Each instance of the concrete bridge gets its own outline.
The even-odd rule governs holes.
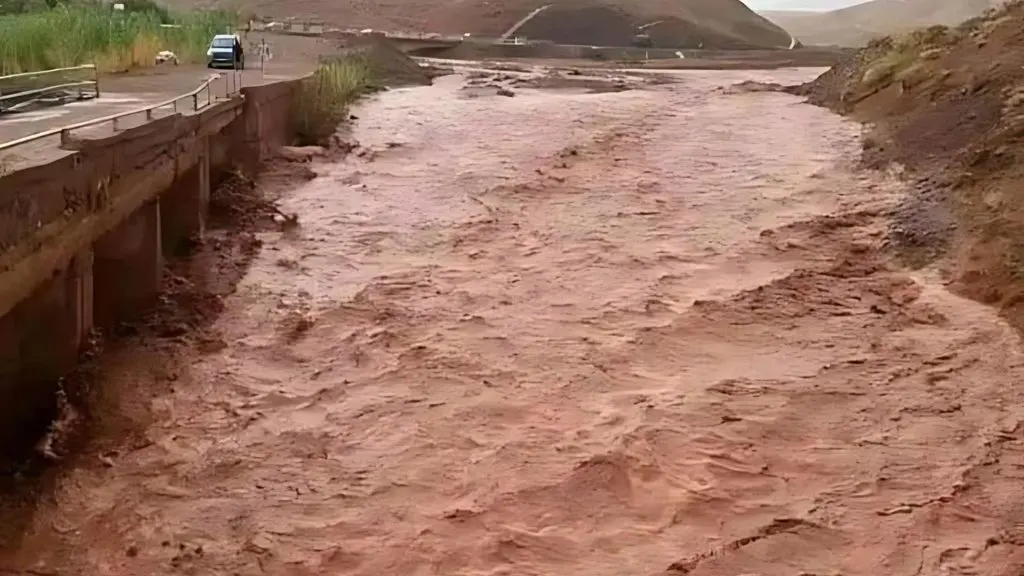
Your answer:
[[[0,396],[0,456],[10,455],[16,440],[51,407],[56,381],[73,368],[90,330],[137,317],[153,305],[161,288],[164,258],[189,237],[203,234],[209,205],[211,182],[237,165],[253,166],[276,146],[290,141],[290,107],[299,81],[293,80],[241,89],[241,93],[189,114],[176,113],[117,133],[64,138],[67,153],[57,159],[14,170],[0,176]]]

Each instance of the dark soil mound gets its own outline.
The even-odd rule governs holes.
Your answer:
[[[402,51],[391,41],[381,34],[374,33],[362,35],[348,34],[335,34],[330,39],[335,41],[343,54],[356,54],[365,58],[373,73],[374,81],[380,84],[390,86],[415,85],[429,85],[432,81],[431,73]]]
[[[649,22],[675,19],[688,22],[702,30],[701,34],[712,40],[712,44],[705,43],[706,48],[725,48],[736,47],[740,45],[776,48],[789,48],[792,39],[787,31],[755,13],[739,0],[648,0],[644,3],[635,3],[635,8]],[[728,38],[728,45],[719,46],[714,44],[716,38],[721,38],[720,42],[725,42]],[[616,0],[616,2],[626,7],[626,0]],[[685,36],[679,40],[686,40]]]
[[[1019,329],[1024,327],[1024,195],[1019,194],[1024,173],[1024,1],[1016,0],[999,12],[954,28],[934,27],[904,36],[878,41],[813,82],[793,90],[808,95],[811,101],[840,111],[872,125],[872,135],[865,141],[864,161],[877,166],[895,162],[907,168],[916,186],[894,222],[893,238],[900,247],[914,253],[936,255],[964,294],[998,306]]]
[[[650,39],[652,47],[675,47],[681,38],[684,42],[679,47],[692,48],[700,48],[704,46],[715,46],[726,49],[731,47],[732,39],[719,34],[713,34],[712,38],[708,38],[709,31],[691,21],[677,18],[669,18],[659,22],[650,24],[645,27],[644,32]]]
[[[644,26],[644,32],[650,39],[652,47],[669,48],[686,48],[695,49],[704,48],[727,49],[745,49],[751,46],[749,39],[758,37],[761,33],[755,23],[738,23],[734,25],[731,33],[700,25],[696,21],[679,18],[666,18]],[[788,43],[779,46],[788,48]]]
[[[634,36],[637,24],[634,17],[621,8],[587,2],[571,2],[553,6],[542,11],[516,31],[516,35],[532,39],[546,40],[560,44],[618,46],[629,46]]]

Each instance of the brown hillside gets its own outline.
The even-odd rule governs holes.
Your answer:
[[[796,90],[816,102],[872,124],[874,132],[865,145],[864,159],[875,166],[896,163],[908,169],[916,188],[897,215],[892,238],[912,264],[938,263],[954,285],[967,295],[999,307],[1018,328],[1024,329],[1024,144],[1024,0],[1018,0],[1001,11],[954,28],[937,27],[900,37],[878,41],[815,81]]]
[[[825,45],[862,46],[873,39],[932,25],[955,25],[969,18],[981,15],[987,10],[1001,5],[1003,0],[874,0],[851,7],[822,13],[794,12],[764,12],[765,16],[791,33],[807,45]]]
[[[627,11],[618,7],[586,1],[573,0],[553,6],[540,13],[523,26],[517,30],[516,34],[527,38],[547,40],[562,44],[613,45],[629,45],[635,35],[636,18]],[[497,36],[504,32],[505,28],[486,35]],[[494,25],[501,25],[498,21]]]
[[[695,46],[703,42],[707,47],[747,48],[752,47],[789,47],[790,37],[785,31],[752,11],[739,0],[509,0],[498,3],[492,0],[452,0],[440,6],[426,0],[348,0],[341,2],[330,0],[248,0],[242,4],[228,0],[166,0],[173,8],[188,9],[222,3],[256,15],[282,19],[289,17],[319,19],[333,26],[460,34],[468,33],[480,37],[498,37],[536,8],[548,4],[555,4],[529,22],[519,33],[535,39],[586,45],[629,45],[637,26],[663,20],[667,23],[659,33],[660,45],[670,47]]]
[[[788,47],[790,42],[788,33],[752,11],[738,0],[609,0],[602,2],[591,0],[513,0],[499,6],[487,0],[456,0],[434,11],[428,24],[431,29],[444,33],[471,33],[484,36],[499,36],[535,8],[548,4],[555,5],[540,13],[519,31],[525,36],[563,42],[559,27],[590,28],[597,32],[593,37],[601,38],[605,31],[592,16],[597,16],[611,28],[622,28],[621,23],[627,23],[632,27],[664,20],[682,23],[689,35],[663,39],[662,45],[685,46],[694,45],[703,40],[708,44],[723,47],[722,43],[742,47]],[[601,44],[601,41],[586,41],[574,32],[575,44]],[[619,14],[622,19],[613,23],[612,14]]]

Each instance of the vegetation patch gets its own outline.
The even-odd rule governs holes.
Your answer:
[[[67,67],[93,63],[104,71],[120,71],[154,65],[155,57],[161,50],[172,50],[183,63],[204,61],[208,45],[213,35],[230,31],[235,25],[235,16],[229,12],[199,11],[176,15],[143,0],[125,3],[125,10],[114,10],[109,3],[59,5],[42,9],[0,15],[0,75]]]
[[[373,75],[367,59],[359,55],[351,55],[322,63],[316,71],[301,82],[292,110],[296,135],[299,145],[320,145],[327,142],[339,124],[348,118],[348,109],[352,102],[368,91],[373,84]]]

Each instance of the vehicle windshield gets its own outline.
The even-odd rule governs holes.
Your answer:
[[[227,37],[223,38],[214,38],[212,42],[211,47],[218,48],[232,48],[234,44],[234,39]]]

